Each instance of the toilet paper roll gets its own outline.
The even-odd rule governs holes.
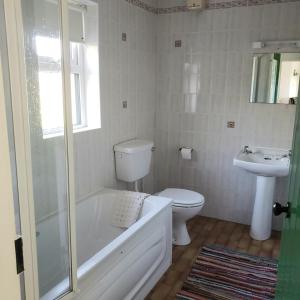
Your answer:
[[[180,150],[182,158],[186,160],[191,160],[192,158],[192,148],[181,148],[181,150]]]

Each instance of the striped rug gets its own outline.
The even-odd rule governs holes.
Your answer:
[[[277,279],[277,261],[273,259],[259,257],[250,255],[232,250],[219,246],[215,246],[203,247],[192,268],[181,290],[177,295],[177,299],[198,300],[202,300],[206,299],[215,300],[253,299],[262,300],[275,298],[275,290]]]

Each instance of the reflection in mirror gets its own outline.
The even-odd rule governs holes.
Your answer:
[[[250,102],[255,103],[286,104],[296,104],[298,99],[299,80],[300,70],[300,53],[265,53],[261,54],[254,54],[253,60],[252,79]]]

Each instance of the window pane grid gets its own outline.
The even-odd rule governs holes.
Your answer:
[[[63,132],[63,107],[61,107],[62,99],[62,95],[57,92],[61,90],[62,75],[60,71],[60,62],[61,52],[59,39],[42,36],[36,36],[35,40],[36,51],[38,58],[39,70],[38,74],[39,78],[39,90],[41,102],[40,103],[41,123],[44,135],[58,134]],[[82,57],[83,53],[82,48],[82,44],[71,42],[70,45],[71,91],[72,113],[73,124],[75,129],[86,127],[86,120],[85,115],[86,111],[85,106],[85,99],[83,94],[84,76],[83,67],[82,65],[83,61]]]

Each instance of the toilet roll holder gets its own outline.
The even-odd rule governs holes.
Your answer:
[[[185,148],[187,149],[191,149],[191,152],[193,152],[193,148],[185,147],[180,147],[179,150],[179,152],[183,151],[181,150]]]

